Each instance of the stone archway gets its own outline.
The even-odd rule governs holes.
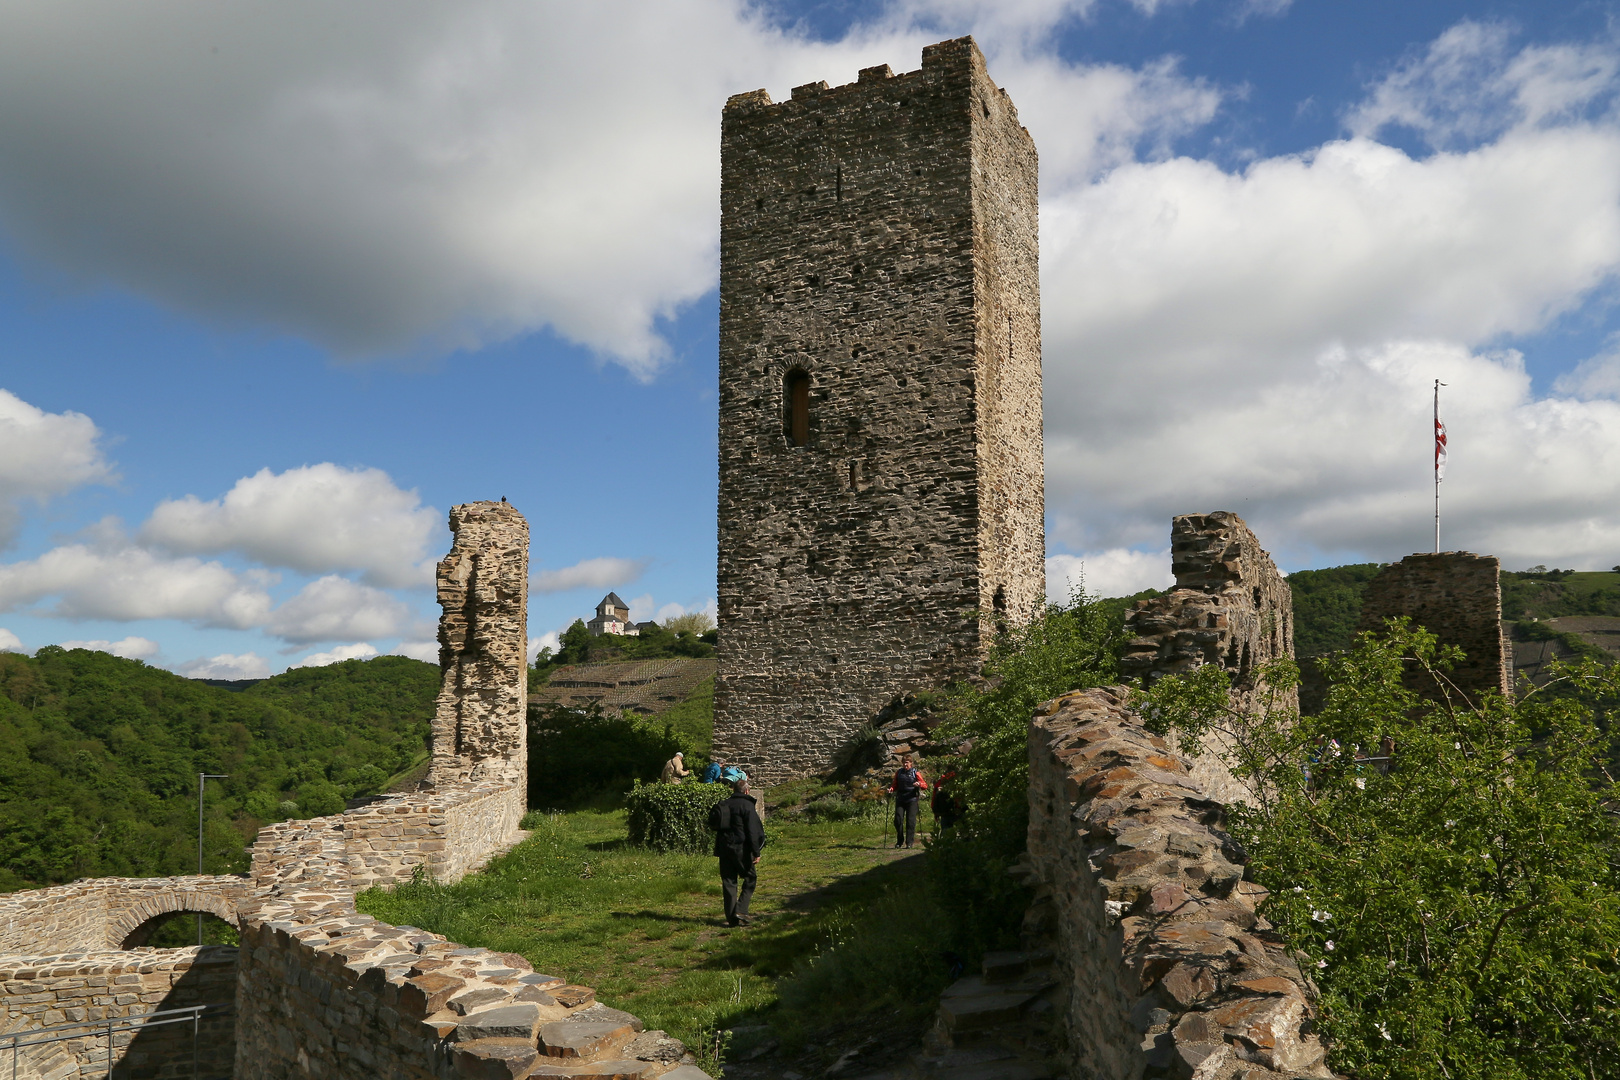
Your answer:
[[[144,896],[140,902],[121,911],[108,924],[107,939],[110,947],[128,949],[141,947],[166,916],[182,912],[210,914],[234,926],[239,926],[238,913],[234,904],[222,896],[201,891],[177,891]]]

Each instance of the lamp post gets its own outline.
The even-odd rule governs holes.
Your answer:
[[[204,792],[206,779],[217,779],[228,778],[229,774],[213,774],[199,773],[198,804],[198,876],[204,874]],[[197,926],[197,943],[200,947],[203,943],[203,915],[199,911],[196,916]]]

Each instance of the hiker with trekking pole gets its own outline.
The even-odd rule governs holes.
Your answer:
[[[928,789],[927,779],[914,767],[912,756],[907,755],[902,758],[901,766],[888,789],[894,800],[893,819],[896,838],[895,846],[914,847],[919,805],[921,794]]]

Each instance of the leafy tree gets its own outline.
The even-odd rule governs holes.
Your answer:
[[[1049,605],[1027,624],[1007,627],[992,645],[981,681],[956,687],[949,694],[950,719],[939,736],[949,743],[971,742],[971,749],[958,765],[957,791],[966,804],[962,822],[933,847],[928,869],[936,898],[951,918],[957,947],[968,953],[1007,944],[1015,938],[1018,924],[1027,903],[1005,870],[1026,848],[1028,771],[1028,723],[1035,705],[1071,690],[1110,684],[1118,679],[1118,663],[1126,641],[1120,607],[1076,591],[1067,605]]]
[[[1460,654],[1404,620],[1392,620],[1387,635],[1363,635],[1353,651],[1323,661],[1329,688],[1321,715],[1299,717],[1276,692],[1245,711],[1233,706],[1224,670],[1210,665],[1187,677],[1163,679],[1138,700],[1158,731],[1177,730],[1185,749],[1216,729],[1226,736],[1230,763],[1256,793],[1251,804],[1233,808],[1231,829],[1251,852],[1250,874],[1273,893],[1262,912],[1299,952],[1320,986],[1323,1021],[1335,1068],[1361,1077],[1427,1080],[1612,1077],[1620,1074],[1620,848],[1594,707],[1620,701],[1620,670],[1588,663],[1562,670],[1560,690],[1536,691],[1516,703],[1491,694],[1478,706],[1421,700],[1402,684],[1403,669],[1413,664],[1444,673]],[[1267,666],[1263,677],[1281,691],[1297,673],[1287,660]]]
[[[1366,586],[1383,567],[1377,563],[1364,563],[1314,570],[1297,571],[1289,575],[1288,582],[1292,596],[1295,654],[1301,657],[1321,656],[1352,647],[1360,618],[1362,596]]]
[[[552,662],[554,666],[582,663],[588,658],[592,642],[592,637],[583,620],[577,619],[560,636],[559,646]]]
[[[696,611],[683,614],[664,621],[661,625],[662,629],[677,635],[689,632],[695,636],[700,636],[715,629],[714,620],[705,611]]]
[[[670,723],[602,712],[598,705],[582,711],[558,705],[537,705],[530,706],[528,741],[529,806],[560,809],[571,808],[605,797],[616,800],[636,781],[656,779],[664,763],[677,751],[686,750]]]

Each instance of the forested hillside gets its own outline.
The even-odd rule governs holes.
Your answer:
[[[423,757],[438,681],[438,667],[397,656],[290,671],[235,693],[102,652],[45,647],[33,657],[0,652],[0,890],[34,887],[87,876],[176,874],[196,871],[196,788],[198,772],[230,774],[228,779],[209,782],[205,818],[205,868],[210,872],[241,871],[248,865],[243,848],[264,822],[339,812],[349,797],[375,792]]]
[[[1295,650],[1298,657],[1318,656],[1350,648],[1359,622],[1362,594],[1367,584],[1381,570],[1381,564],[1367,563],[1313,570],[1297,571],[1287,577],[1292,594]]]

